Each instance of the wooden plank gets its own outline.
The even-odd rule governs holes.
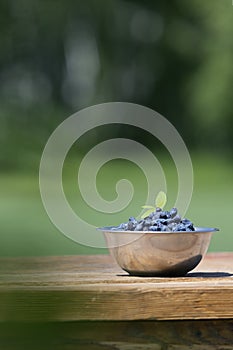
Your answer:
[[[16,321],[25,320],[69,321],[84,320],[175,320],[184,319],[228,319],[233,318],[233,253],[224,254],[209,254],[194,272],[183,278],[153,278],[131,277],[120,269],[109,256],[86,256],[0,259],[0,321],[12,320]]]
[[[10,273],[10,274],[27,273],[44,273],[57,272],[61,273],[65,272],[90,273],[94,274],[97,273],[119,273],[127,275],[125,272],[120,269],[110,255],[78,255],[74,256],[60,256],[26,257],[0,258],[0,276]],[[193,272],[224,272],[233,273],[233,252],[227,252],[225,253],[208,253],[206,256]]]
[[[206,258],[201,262],[199,266],[185,277],[177,278],[156,278],[134,277],[130,276],[125,272],[119,268],[111,257],[107,255],[85,256],[72,256],[28,258],[4,258],[0,259],[0,286],[11,284],[16,286],[40,283],[44,284],[49,283],[54,284],[54,286],[65,283],[67,287],[74,284],[85,284],[108,283],[112,284],[123,283],[140,283],[145,284],[149,282],[158,283],[164,283],[178,281],[178,284],[187,282],[190,284],[193,282],[207,283],[216,281],[227,282],[232,281],[233,269],[233,253],[220,253],[216,254],[208,254]]]
[[[233,320],[203,320],[201,321],[162,321],[116,322],[74,322],[40,323],[10,323],[2,324],[0,328],[0,348],[6,350],[24,350],[31,349],[35,350],[39,349],[48,350],[52,349],[61,350],[67,349],[72,350],[76,349],[81,350],[143,350],[176,350],[180,349],[185,350],[233,350]]]

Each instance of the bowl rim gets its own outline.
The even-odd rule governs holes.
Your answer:
[[[218,228],[204,227],[200,227],[194,226],[195,230],[196,231],[148,231],[135,231],[129,230],[123,231],[125,230],[120,230],[114,229],[117,227],[115,226],[104,226],[106,227],[101,227],[97,228],[98,231],[102,231],[106,233],[110,233],[125,234],[125,233],[130,234],[135,234],[133,233],[140,234],[156,234],[165,235],[184,234],[195,234],[215,232],[219,231],[219,229]]]

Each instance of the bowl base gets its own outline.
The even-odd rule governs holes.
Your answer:
[[[197,255],[192,257],[170,267],[163,270],[157,271],[135,271],[124,268],[122,268],[132,276],[145,277],[182,277],[186,276],[187,273],[192,270],[199,264],[202,259],[203,256],[200,254]]]

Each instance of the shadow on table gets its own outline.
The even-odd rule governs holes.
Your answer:
[[[170,276],[168,275],[163,277],[166,278],[188,278],[186,277],[195,278],[223,278],[232,277],[233,275],[233,274],[225,272],[190,272],[183,276]],[[120,273],[116,275],[119,277],[128,277],[126,278],[133,277],[150,278],[154,278],[158,277],[159,278],[164,278],[161,276],[139,276],[131,275],[127,273],[126,274],[122,273],[121,275]]]
[[[215,278],[232,277],[233,275],[233,274],[225,272],[190,272],[185,276],[187,277],[210,278]]]

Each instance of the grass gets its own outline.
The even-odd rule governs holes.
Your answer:
[[[106,249],[99,249],[81,245],[69,239],[64,235],[52,224],[45,211],[41,201],[37,174],[17,172],[19,173],[1,173],[0,178],[0,220],[1,224],[0,251],[0,256],[26,256],[47,255],[92,254],[107,253]],[[233,186],[232,182],[233,174],[233,165],[226,159],[201,154],[192,156],[194,172],[194,188],[192,200],[186,216],[199,226],[219,227],[221,231],[213,236],[209,251],[231,251],[233,246],[233,235],[231,231],[232,205]],[[71,161],[64,169],[64,189],[73,210],[85,220],[89,220],[95,226],[114,224],[127,220],[129,216],[139,214],[141,205],[145,204],[146,182],[140,169],[125,161],[117,161],[102,170],[97,178],[97,187],[105,200],[112,200],[117,196],[114,187],[118,179],[125,177],[131,180],[136,189],[132,202],[123,210],[116,214],[109,214],[99,213],[85,205],[75,184],[76,176]],[[171,206],[177,190],[177,182],[174,175],[174,165],[165,163],[164,167],[168,180],[168,195],[170,199],[167,207]]]

